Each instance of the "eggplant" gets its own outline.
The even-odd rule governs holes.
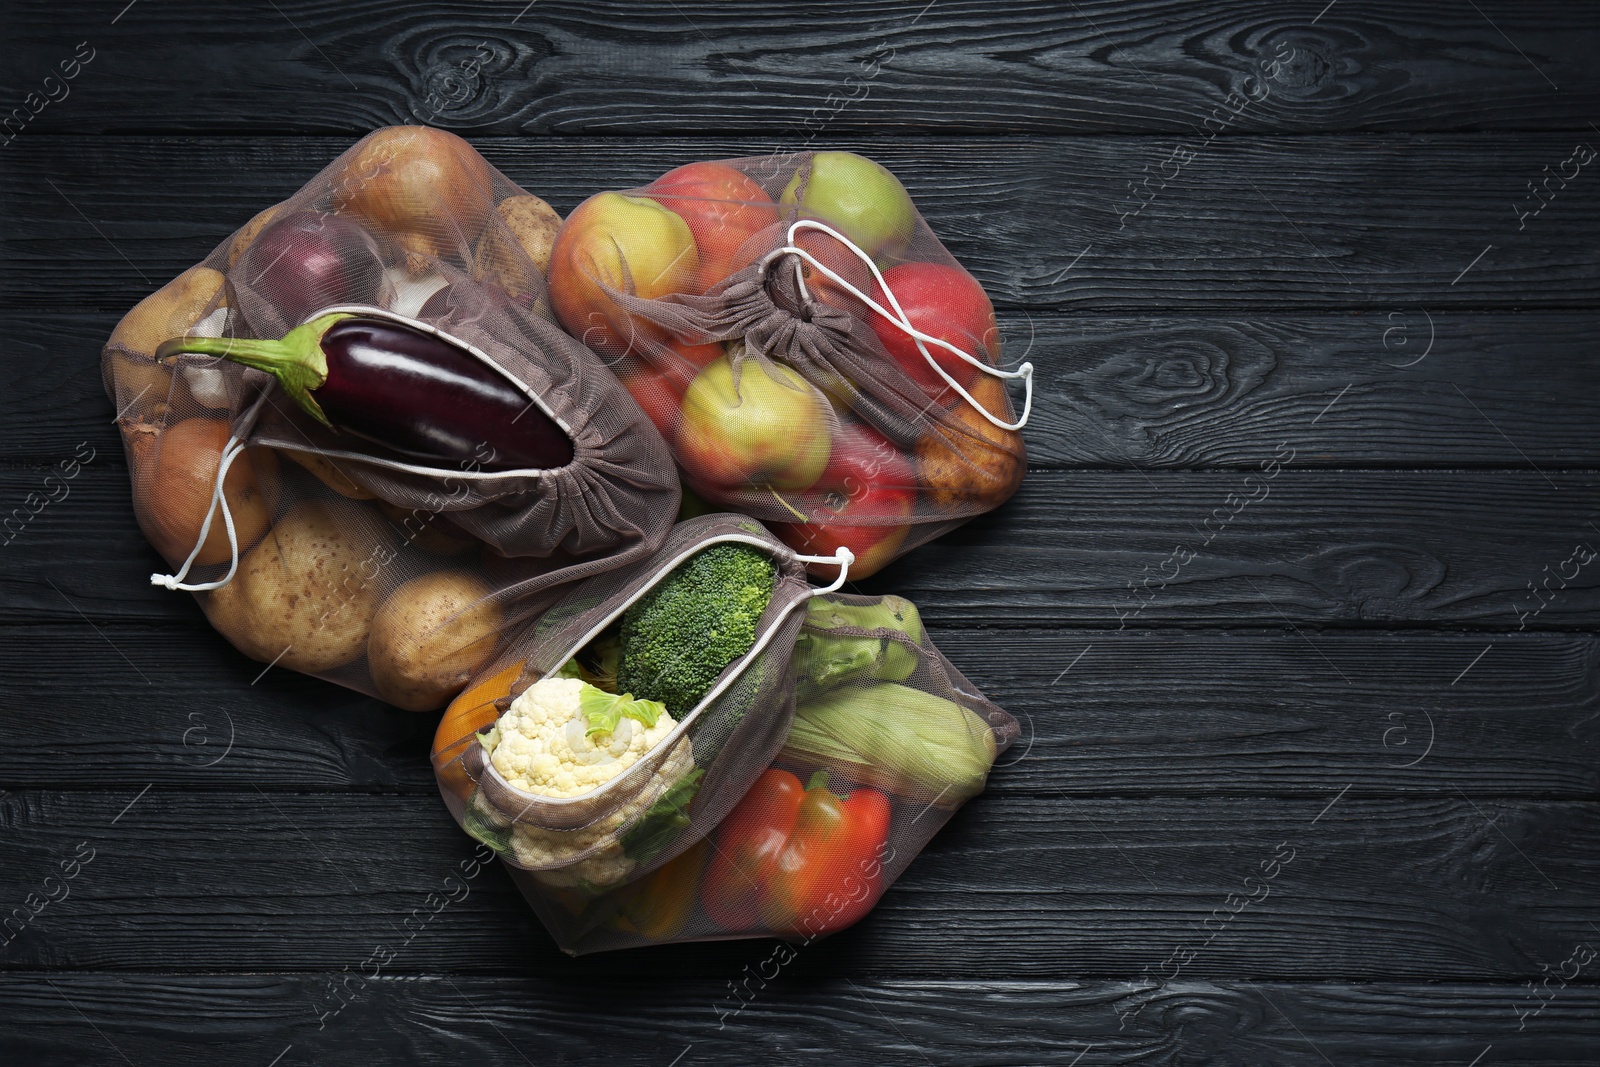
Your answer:
[[[574,452],[571,436],[507,375],[475,356],[465,345],[405,320],[344,311],[317,316],[278,340],[176,337],[157,347],[158,361],[186,352],[219,357],[271,373],[290,397],[309,414],[336,431],[347,431],[399,453],[432,463],[471,464],[469,468],[493,471],[560,468],[571,462]]]

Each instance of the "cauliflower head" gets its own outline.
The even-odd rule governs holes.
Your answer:
[[[579,679],[551,676],[534,683],[515,700],[481,742],[493,765],[510,787],[555,799],[580,796],[622,775],[667,737],[677,723],[661,704],[608,694]]]
[[[624,882],[637,868],[639,863],[625,852],[623,841],[625,827],[651,808],[676,782],[694,769],[693,748],[688,738],[678,742],[647,785],[636,796],[588,826],[573,830],[553,830],[514,821],[508,843],[518,865],[531,870],[537,880],[552,887],[596,890]],[[583,857],[572,862],[573,855]]]

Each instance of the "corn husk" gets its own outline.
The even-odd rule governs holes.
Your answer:
[[[929,693],[891,682],[834,689],[798,707],[784,754],[801,761],[823,765],[860,784],[874,786],[915,801],[943,807],[955,807],[982,790],[997,750],[995,735],[987,722],[969,709]]]

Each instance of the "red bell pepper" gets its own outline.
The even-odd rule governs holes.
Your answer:
[[[859,787],[843,798],[828,789],[826,771],[819,771],[806,786],[788,770],[768,769],[717,829],[714,854],[702,886],[700,900],[707,915],[726,930],[761,930],[809,937],[846,928],[868,913],[883,890],[882,862],[887,851],[891,809],[888,797],[875,789]]]

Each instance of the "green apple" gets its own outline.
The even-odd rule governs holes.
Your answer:
[[[781,196],[782,205],[799,207],[801,216],[817,219],[837,229],[872,256],[896,252],[911,240],[917,212],[901,182],[884,167],[856,153],[832,151],[814,153],[809,166],[803,166],[791,179]]]
[[[827,400],[791,367],[763,360],[744,357],[737,368],[726,354],[707,365],[694,379],[684,397],[682,422],[677,435],[678,459],[694,483],[717,495],[751,485],[766,486],[785,491],[800,491],[814,485],[826,467],[832,448]]]

